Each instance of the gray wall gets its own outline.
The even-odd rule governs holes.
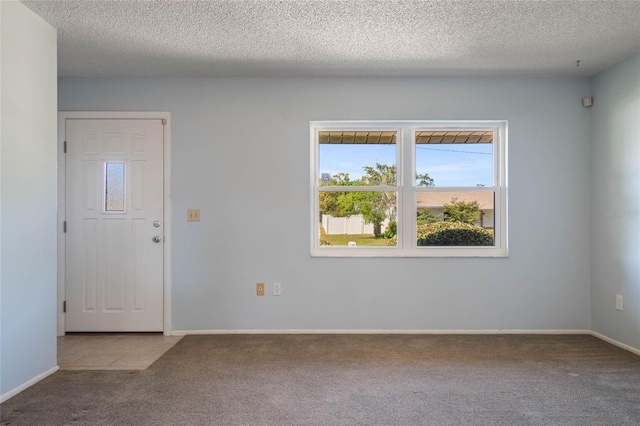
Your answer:
[[[591,110],[591,226],[592,230],[591,253],[592,306],[592,322],[593,330],[636,348],[640,348],[640,147],[640,53],[611,68],[592,79],[591,86],[594,104]],[[615,309],[615,294],[624,296],[624,308],[622,312]]]
[[[173,242],[173,330],[296,329],[583,329],[590,330],[589,227],[589,110],[581,106],[581,98],[590,94],[587,79],[470,78],[404,79],[139,79],[63,78],[59,80],[59,110],[167,110],[173,112]],[[310,257],[309,121],[350,119],[509,119],[509,258],[330,259]],[[202,222],[186,222],[186,208],[202,208]],[[267,282],[268,296],[255,297],[255,282]],[[282,297],[270,296],[273,281],[282,281]]]
[[[0,5],[2,62],[1,67],[1,161],[0,286],[1,307],[0,322],[0,399],[4,400],[18,388],[56,366],[56,242],[57,168],[56,151],[57,127],[56,94],[57,90],[56,31],[22,4],[14,1],[1,1]]]

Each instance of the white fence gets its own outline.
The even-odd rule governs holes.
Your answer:
[[[322,215],[322,225],[327,235],[352,234],[374,234],[374,228],[372,223],[366,223],[362,216],[363,215],[354,215],[346,217],[334,217],[330,215]],[[381,227],[381,232],[385,232],[388,219],[385,219]]]

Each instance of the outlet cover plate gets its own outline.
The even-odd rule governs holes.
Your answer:
[[[200,209],[188,209],[187,212],[187,220],[190,222],[199,222],[200,220]]]

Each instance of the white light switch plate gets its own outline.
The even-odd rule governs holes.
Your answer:
[[[616,309],[620,311],[623,311],[623,296],[621,295],[616,295]]]

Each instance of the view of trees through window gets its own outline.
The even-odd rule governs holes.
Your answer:
[[[318,148],[318,200],[320,236],[320,246],[396,246],[398,242],[398,196],[400,189],[398,183],[396,132],[354,132],[320,132]],[[493,233],[494,191],[490,188],[493,184],[493,150],[490,132],[425,132],[415,134],[415,181],[413,185],[416,202],[415,226],[417,246],[494,246]]]

